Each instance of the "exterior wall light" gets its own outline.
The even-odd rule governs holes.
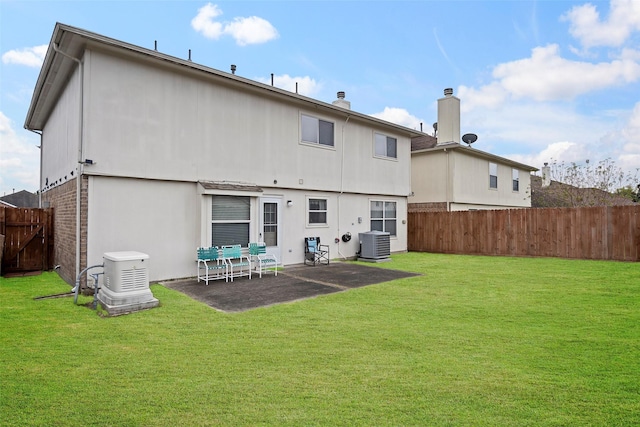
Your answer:
[[[287,202],[287,206],[290,207],[294,206],[293,205],[293,201],[292,200],[288,200]]]

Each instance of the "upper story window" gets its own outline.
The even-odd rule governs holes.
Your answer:
[[[301,138],[302,142],[316,144],[333,147],[334,145],[334,123],[311,116],[302,114],[301,117]]]
[[[514,192],[518,192],[519,190],[519,171],[516,169],[512,169],[512,188]]]
[[[327,199],[309,198],[308,201],[308,225],[327,225]]]
[[[397,158],[397,139],[392,137],[377,133],[374,134],[375,146],[375,156],[380,157]]]
[[[498,187],[498,179],[497,164],[495,163],[489,163],[489,188],[492,189],[497,189]]]

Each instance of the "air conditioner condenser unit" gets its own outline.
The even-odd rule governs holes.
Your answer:
[[[368,261],[373,261],[377,262],[390,260],[390,233],[378,231],[368,231],[370,232],[359,233],[360,245],[360,255],[359,260]]]

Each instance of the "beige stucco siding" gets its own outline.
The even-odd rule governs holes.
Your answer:
[[[322,113],[285,102],[278,102],[253,92],[241,90],[172,69],[157,67],[113,56],[95,50],[86,55],[85,62],[91,76],[88,92],[91,99],[86,112],[89,125],[87,129],[86,156],[97,162],[86,173],[188,181],[241,181],[268,186],[277,180],[278,186],[326,191],[346,191],[407,196],[410,191],[409,138],[402,135],[390,135],[398,138],[398,160],[377,159],[373,155],[373,132],[370,126],[338,114]],[[308,114],[334,123],[334,147],[303,144],[300,140],[300,114]]]
[[[89,265],[101,264],[104,252],[137,251],[148,254],[150,258],[149,275],[150,280],[195,276],[195,251],[197,239],[199,235],[199,207],[196,202],[197,197],[195,184],[122,178],[90,177],[88,192],[88,229],[87,256]]]
[[[148,254],[150,258],[149,269],[150,280],[160,280],[195,276],[195,247],[210,245],[210,196],[198,191],[198,184],[123,178],[92,176],[89,180],[88,201],[88,265],[102,264],[104,252],[137,251]],[[320,236],[323,244],[329,245],[331,257],[335,259],[352,258],[359,249],[358,233],[370,231],[370,200],[395,201],[397,208],[397,235],[390,239],[392,252],[406,251],[407,226],[406,198],[343,194],[297,190],[266,189],[263,196],[281,200],[280,222],[281,229],[280,258],[284,265],[299,264],[304,260],[304,236]],[[308,225],[306,203],[309,197],[327,199],[327,225]],[[251,197],[251,241],[258,241],[259,197]],[[350,242],[334,242],[347,232],[353,234]],[[291,208],[285,203],[289,200],[293,201]]]
[[[457,148],[434,150],[412,153],[412,189],[414,196],[409,199],[409,203],[420,203],[449,202],[450,210],[483,209],[496,209],[518,207],[530,207],[530,171],[515,166],[504,160],[490,159],[483,155],[477,155],[471,150]],[[497,189],[490,188],[489,181],[489,163],[495,163],[497,167],[498,184]],[[512,180],[512,169],[518,169],[519,191],[513,191]]]
[[[77,69],[64,89],[43,130],[42,147],[42,156],[48,160],[42,165],[41,178],[41,188],[43,189],[61,185],[77,176],[79,140],[80,136],[80,124],[79,103],[80,97],[79,72]]]
[[[447,200],[448,172],[448,153],[443,151],[426,154],[422,153],[416,153],[412,154],[411,163],[411,174],[412,190],[414,194],[408,202],[413,203],[438,202]]]

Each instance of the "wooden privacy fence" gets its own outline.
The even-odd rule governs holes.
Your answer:
[[[4,246],[2,252],[1,270],[2,274],[48,270],[53,268],[53,209],[16,208],[0,207],[0,235],[4,235]]]
[[[409,251],[445,253],[491,255],[552,257],[630,261],[640,261],[640,206],[627,206],[568,208],[543,208],[447,212],[410,212],[408,218],[408,247]]]

